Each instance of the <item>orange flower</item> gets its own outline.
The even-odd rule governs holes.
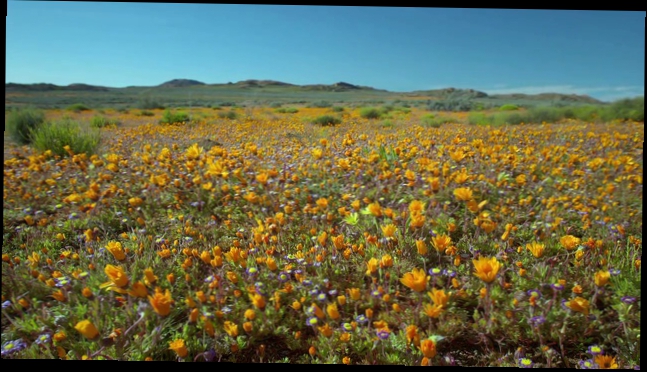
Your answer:
[[[155,283],[158,279],[158,277],[154,275],[153,269],[149,267],[150,268],[148,268],[144,270],[144,274],[145,278],[144,279],[144,283],[148,286],[149,286]]]
[[[170,291],[167,289],[165,293],[162,293],[162,290],[158,287],[155,292],[154,296],[148,296],[149,301],[155,312],[162,316],[167,316],[170,312],[171,306],[173,302]]]
[[[349,295],[350,295],[352,300],[355,301],[359,300],[361,296],[361,293],[359,288],[349,288],[348,291]]]
[[[132,289],[128,292],[130,295],[134,297],[145,298],[147,297],[148,293],[147,289],[144,284],[140,282],[137,282],[132,285]]]
[[[385,237],[389,238],[394,236],[397,230],[397,227],[393,224],[387,224],[389,225],[382,226],[381,229]]]
[[[445,307],[448,303],[449,297],[445,292],[444,290],[437,290],[436,288],[432,288],[432,291],[428,293],[434,304],[441,307]]]
[[[533,256],[537,258],[541,258],[543,256],[544,250],[545,249],[544,245],[536,242],[534,242],[527,244],[526,247],[533,255]]]
[[[589,310],[589,301],[581,297],[575,297],[575,298],[571,300],[566,302],[565,305],[575,312],[579,312],[584,314],[588,316]]]
[[[123,261],[126,258],[125,253],[120,242],[115,241],[111,241],[106,245],[106,249],[119,261]]]
[[[331,303],[333,304],[329,304],[326,308],[326,311],[329,317],[334,320],[339,319],[340,317],[339,310],[338,312],[337,306],[335,303]]]
[[[229,336],[234,337],[234,338],[238,336],[238,325],[235,324],[230,321],[225,321],[224,324],[224,328],[226,332]]]
[[[185,343],[183,339],[177,339],[168,343],[170,345],[169,349],[174,351],[180,358],[184,358],[188,353],[188,351],[185,345]]]
[[[75,325],[75,329],[85,337],[88,339],[92,339],[96,338],[99,334],[99,332],[93,323],[88,320],[84,320],[79,322]]]
[[[391,255],[387,254],[383,256],[382,257],[380,263],[380,267],[383,268],[391,267],[393,264],[393,259]]]
[[[416,240],[416,246],[417,250],[420,255],[424,255],[428,252],[427,247],[424,240]]]
[[[371,258],[367,263],[367,268],[366,275],[370,275],[369,276],[376,272],[378,267],[378,260],[375,258]]]
[[[618,369],[618,365],[615,357],[600,354],[595,356],[594,359],[595,364],[601,369]]]
[[[567,235],[560,238],[560,242],[565,249],[569,251],[573,250],[575,248],[579,245],[581,240],[578,238],[574,236],[570,235]]]
[[[437,251],[439,252],[443,252],[451,243],[451,239],[449,236],[442,234],[444,235],[439,235],[432,237],[432,244]]]
[[[419,348],[423,354],[425,358],[433,358],[436,354],[436,346],[433,340],[429,339],[422,340]]]
[[[114,286],[122,288],[128,285],[129,279],[125,273],[122,267],[117,267],[109,264],[105,267],[104,271],[110,280],[110,282],[105,283],[101,285],[101,289],[109,286]]]
[[[596,272],[594,279],[596,286],[601,287],[605,286],[609,281],[610,277],[610,273],[608,270],[604,271],[605,270]]]
[[[420,336],[418,332],[418,327],[415,325],[408,325],[406,329],[406,335],[407,341],[410,345],[410,343],[414,343],[415,347],[420,345]]]
[[[263,310],[266,304],[266,302],[263,296],[260,295],[255,293],[256,294],[250,294],[249,297],[252,301],[255,307],[256,307],[261,310]]]
[[[454,195],[458,200],[463,201],[469,201],[473,199],[473,193],[471,189],[469,188],[458,188],[453,191]]]
[[[496,257],[488,258],[480,256],[478,260],[472,260],[475,267],[475,272],[473,273],[483,281],[487,283],[493,282],[496,278],[497,274],[501,267],[500,263],[497,261]]]
[[[412,271],[404,274],[403,278],[400,279],[401,283],[417,292],[423,292],[426,288],[427,277],[423,269],[413,269]]]

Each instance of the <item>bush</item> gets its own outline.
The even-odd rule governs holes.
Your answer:
[[[330,126],[337,125],[341,123],[341,119],[337,117],[330,115],[323,115],[313,119],[312,123],[316,125],[323,126]]]
[[[420,121],[422,126],[429,127],[438,128],[442,126],[442,124],[450,123],[453,121],[449,118],[445,117],[436,117],[432,114],[426,114],[421,117]]]
[[[367,108],[362,108],[359,113],[361,117],[368,119],[378,119],[382,117],[382,113],[379,109],[372,107],[365,107]]]
[[[121,124],[115,119],[110,119],[103,116],[96,115],[98,116],[94,116],[91,120],[91,126],[95,128],[101,128],[110,126],[115,127]]]
[[[482,113],[471,113],[468,117],[468,124],[473,125],[487,125],[491,124],[491,118]]]
[[[143,110],[164,109],[165,107],[160,102],[153,98],[149,96],[146,96],[141,99],[138,103],[138,108],[139,108]]]
[[[45,117],[44,113],[37,109],[30,107],[22,109],[11,110],[6,120],[6,129],[9,133],[10,137],[17,143],[21,145],[26,145],[32,142],[32,131],[35,130],[44,123]]]
[[[79,123],[69,119],[64,119],[57,122],[42,125],[32,132],[33,136],[33,144],[36,149],[43,152],[49,150],[53,153],[63,157],[69,155],[64,146],[69,146],[74,155],[84,153],[88,155],[94,154],[100,142],[100,133],[97,129],[84,128]]]
[[[319,108],[327,108],[332,106],[332,104],[326,101],[318,101],[310,104],[310,107]]]
[[[146,116],[148,117],[156,115],[151,111],[146,110],[142,110],[139,114],[141,116]]]
[[[87,111],[91,109],[85,105],[81,103],[77,103],[67,107],[66,110],[76,112]]]
[[[334,106],[330,109],[334,112],[343,112],[345,110],[344,107],[338,106]]]
[[[180,112],[171,112],[170,110],[166,110],[163,115],[159,122],[161,124],[180,124],[185,123],[189,121],[189,116],[187,113],[179,111]]]
[[[505,104],[500,107],[499,106],[499,111],[514,111],[519,109],[520,108],[516,105],[512,104]]]
[[[631,120],[640,122],[644,122],[644,97],[635,97],[637,98],[625,99],[613,102],[610,107],[609,106],[604,114],[605,118],[623,120]]]
[[[231,111],[226,111],[220,112],[218,113],[218,117],[220,118],[232,120],[238,118],[238,114],[236,112],[229,110]]]
[[[297,113],[299,110],[295,108],[291,107],[283,108],[282,106],[281,108],[277,108],[276,110],[273,110],[278,113],[291,113],[289,114]]]

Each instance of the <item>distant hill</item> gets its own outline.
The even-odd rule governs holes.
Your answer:
[[[603,103],[603,102],[587,95],[566,94],[556,93],[550,93],[532,94],[534,95],[527,94],[516,93],[512,94],[498,94],[490,95],[489,97],[498,99],[507,100],[529,99],[533,100],[546,101],[573,102],[585,103],[594,104],[599,104]]]
[[[545,104],[605,104],[607,103],[585,95],[551,93],[533,94],[489,94],[473,89],[448,88],[407,92],[395,92],[344,82],[329,84],[313,84],[299,85],[273,80],[248,79],[236,82],[209,84],[189,79],[174,79],[155,86],[132,86],[121,88],[98,86],[79,83],[62,86],[46,83],[29,84],[5,83],[6,100],[5,104],[36,102],[47,102],[51,105],[61,105],[89,99],[113,104],[118,103],[127,104],[132,101],[131,96],[136,97],[144,93],[155,95],[161,100],[169,102],[181,102],[197,88],[201,91],[199,99],[208,105],[210,101],[225,100],[238,100],[247,99],[252,90],[256,99],[278,100],[292,98],[299,94],[300,100],[306,100],[316,96],[315,100],[328,99],[346,100],[350,99],[371,100],[388,100],[413,98],[419,101],[474,101],[496,105],[511,103],[526,105]],[[62,92],[59,94],[40,95],[41,92]],[[89,92],[93,92],[91,99],[83,96]]]
[[[106,87],[96,86],[85,84],[77,83],[66,86],[60,86],[53,84],[46,83],[28,84],[7,83],[4,88],[9,91],[109,91],[110,89]]]
[[[204,83],[199,81],[187,79],[174,79],[169,81],[168,81],[159,85],[158,86],[158,87],[167,88],[172,88],[183,87],[194,86],[207,85]]]

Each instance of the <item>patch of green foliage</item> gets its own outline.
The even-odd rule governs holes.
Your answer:
[[[32,132],[34,148],[43,152],[49,150],[54,154],[64,157],[69,155],[65,147],[69,146],[70,150],[75,154],[80,154],[84,153],[88,155],[94,154],[100,143],[101,138],[98,130],[87,127],[69,118],[63,118],[61,120],[49,123],[45,123]]]
[[[20,109],[15,109],[10,111],[7,117],[5,126],[11,137],[15,142],[21,145],[25,145],[31,143],[32,139],[32,131],[44,123],[45,119],[44,111],[31,107]]]

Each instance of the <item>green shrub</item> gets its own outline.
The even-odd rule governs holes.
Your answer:
[[[344,107],[338,106],[334,106],[330,109],[334,112],[343,112],[345,110]]]
[[[185,123],[189,121],[189,116],[187,113],[179,111],[177,112],[171,112],[170,110],[166,110],[163,115],[159,122],[161,124],[180,124]]]
[[[526,115],[519,113],[516,112],[512,113],[508,113],[494,114],[492,118],[492,123],[496,125],[518,125],[522,123],[529,123],[531,119]]]
[[[63,157],[69,155],[64,146],[69,146],[74,155],[84,153],[88,155],[94,154],[100,142],[100,133],[98,130],[81,126],[79,123],[69,119],[63,119],[57,122],[43,124],[33,131],[33,145],[37,150],[42,151],[50,150],[55,154]]]
[[[297,113],[299,110],[295,108],[291,107],[283,108],[285,107],[281,107],[274,110],[274,111],[278,113],[291,113],[289,114]]]
[[[312,123],[316,125],[323,126],[332,126],[337,125],[341,123],[341,119],[337,117],[330,115],[323,115],[313,119]]]
[[[25,145],[32,142],[32,131],[36,129],[44,123],[45,117],[44,113],[40,110],[30,107],[27,108],[14,110],[10,111],[6,120],[6,129],[9,133],[10,137],[17,143],[21,145]]]
[[[143,110],[164,109],[165,107],[160,102],[153,98],[149,96],[145,96],[138,102],[137,107]]]
[[[635,97],[637,98],[626,99],[622,99],[614,102],[605,110],[604,117],[610,120],[631,120],[640,122],[644,122],[644,97]]]
[[[230,110],[229,111],[225,111],[221,112],[218,113],[218,117],[220,118],[232,120],[238,118],[238,113]]]
[[[491,124],[491,118],[486,115],[483,113],[471,113],[468,117],[468,124],[473,125],[487,125]]]
[[[332,106],[332,104],[326,101],[318,101],[310,104],[310,107],[319,108],[327,108]]]
[[[381,122],[381,127],[384,128],[390,128],[394,127],[394,124],[392,120],[388,120],[388,119]]]
[[[111,119],[104,117],[106,116],[101,116],[97,115],[92,118],[90,123],[92,127],[97,128],[101,128],[110,126],[115,127],[121,124],[115,119]]]
[[[432,114],[426,114],[421,117],[420,120],[422,126],[429,127],[438,128],[447,123],[451,123],[453,121],[449,118],[445,117],[436,117]]]
[[[516,105],[512,104],[505,104],[500,107],[499,106],[499,111],[514,111],[519,109],[520,108]]]
[[[363,118],[370,119],[377,119],[381,118],[383,113],[378,109],[373,107],[367,107],[360,109],[359,115]]]
[[[156,115],[151,111],[146,110],[142,110],[139,114],[139,116],[146,116],[148,117]]]
[[[66,110],[76,112],[87,111],[91,109],[85,105],[81,103],[77,103],[67,107]]]

